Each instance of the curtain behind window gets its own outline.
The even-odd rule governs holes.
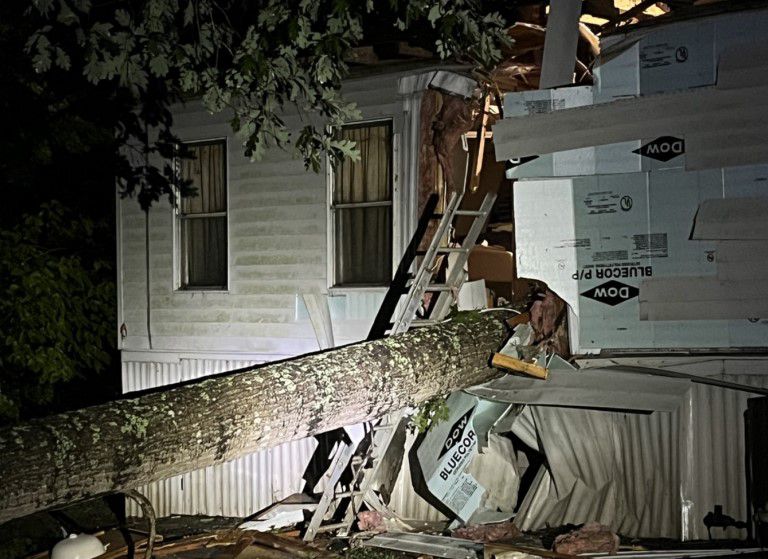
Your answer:
[[[225,141],[207,144],[193,144],[188,147],[196,159],[185,159],[181,161],[181,177],[192,181],[192,185],[197,189],[197,195],[180,199],[181,219],[181,287],[226,288],[227,282],[227,257]]]
[[[333,204],[349,204],[383,202],[388,204],[365,207],[335,208],[335,231],[336,285],[388,284],[391,279],[392,237],[392,132],[390,123],[365,126],[344,127],[340,136],[355,142],[360,152],[360,160],[356,162],[346,159],[335,169],[334,194]]]

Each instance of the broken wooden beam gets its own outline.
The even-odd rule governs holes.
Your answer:
[[[526,374],[533,377],[545,380],[547,379],[549,370],[544,367],[523,361],[519,359],[500,353],[495,353],[492,359],[492,366]]]
[[[526,311],[506,320],[506,324],[510,327],[513,328],[521,324],[529,323],[531,318],[530,313]]]

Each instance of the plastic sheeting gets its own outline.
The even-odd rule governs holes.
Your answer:
[[[706,513],[713,510],[715,504],[722,504],[724,513],[739,520],[746,520],[746,501],[744,425],[743,416],[747,406],[747,399],[758,395],[697,384],[691,388],[689,400],[681,408],[681,428],[684,435],[680,441],[686,446],[682,449],[681,472],[683,505],[682,516],[684,539],[707,539],[707,532],[702,520]],[[725,374],[715,378],[763,388],[768,387],[768,374],[729,375]],[[744,538],[745,531],[732,528],[725,530],[714,528],[712,532],[713,537]],[[758,367],[768,373],[768,363],[762,361]]]

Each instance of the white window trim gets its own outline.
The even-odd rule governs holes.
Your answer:
[[[173,230],[173,293],[178,294],[215,293],[229,293],[231,289],[231,227],[230,223],[231,217],[231,191],[229,141],[228,136],[217,136],[193,139],[182,139],[181,143],[188,145],[224,142],[225,183],[227,208],[226,212],[226,235],[227,245],[226,284],[225,288],[183,287],[181,280],[181,235],[179,201],[179,190],[174,184],[174,194],[177,204],[171,207]],[[172,164],[176,165],[175,159]],[[207,216],[215,214],[204,214]]]
[[[326,157],[326,207],[327,227],[326,232],[327,266],[327,286],[329,294],[337,294],[371,292],[381,293],[387,291],[390,283],[379,285],[335,285],[336,269],[335,240],[335,214],[334,209],[341,207],[388,206],[392,207],[392,229],[391,233],[392,253],[392,261],[390,265],[390,282],[400,258],[400,237],[399,233],[400,221],[400,189],[399,185],[400,165],[399,156],[400,132],[398,128],[398,119],[391,117],[379,117],[344,123],[350,126],[363,126],[389,123],[391,127],[392,141],[392,185],[391,202],[374,202],[370,203],[333,205],[335,176],[331,162]]]

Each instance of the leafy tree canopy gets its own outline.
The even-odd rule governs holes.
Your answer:
[[[68,396],[60,387],[87,374],[92,383],[97,374],[110,364],[115,316],[114,303],[115,293],[111,265],[103,257],[97,239],[110,226],[105,222],[100,224],[71,212],[58,203],[48,203],[37,212],[28,214],[15,227],[0,230],[0,276],[3,280],[0,296],[0,423],[38,413]],[[80,395],[75,401],[87,401],[86,395]]]
[[[118,142],[127,147],[117,168],[123,195],[135,195],[145,208],[165,194],[173,199],[174,172],[171,162],[177,142],[172,133],[171,104],[184,98],[200,97],[210,112],[228,111],[233,130],[241,137],[246,155],[259,159],[270,145],[297,150],[308,168],[319,170],[324,153],[333,161],[356,155],[353,143],[335,137],[333,127],[360,117],[358,110],[340,96],[341,81],[349,69],[344,59],[350,48],[360,43],[371,29],[391,28],[393,34],[411,33],[423,42],[428,40],[441,57],[458,59],[489,70],[501,59],[500,47],[506,40],[504,18],[483,0],[391,0],[375,3],[371,0],[121,0],[98,4],[87,0],[33,0],[28,14],[37,25],[26,44],[36,71],[54,84],[59,74],[79,75],[92,86],[104,88],[132,110],[123,112],[115,123]],[[305,125],[293,138],[281,115],[291,106],[305,117]],[[148,163],[152,154],[159,154],[167,162],[161,170]]]

